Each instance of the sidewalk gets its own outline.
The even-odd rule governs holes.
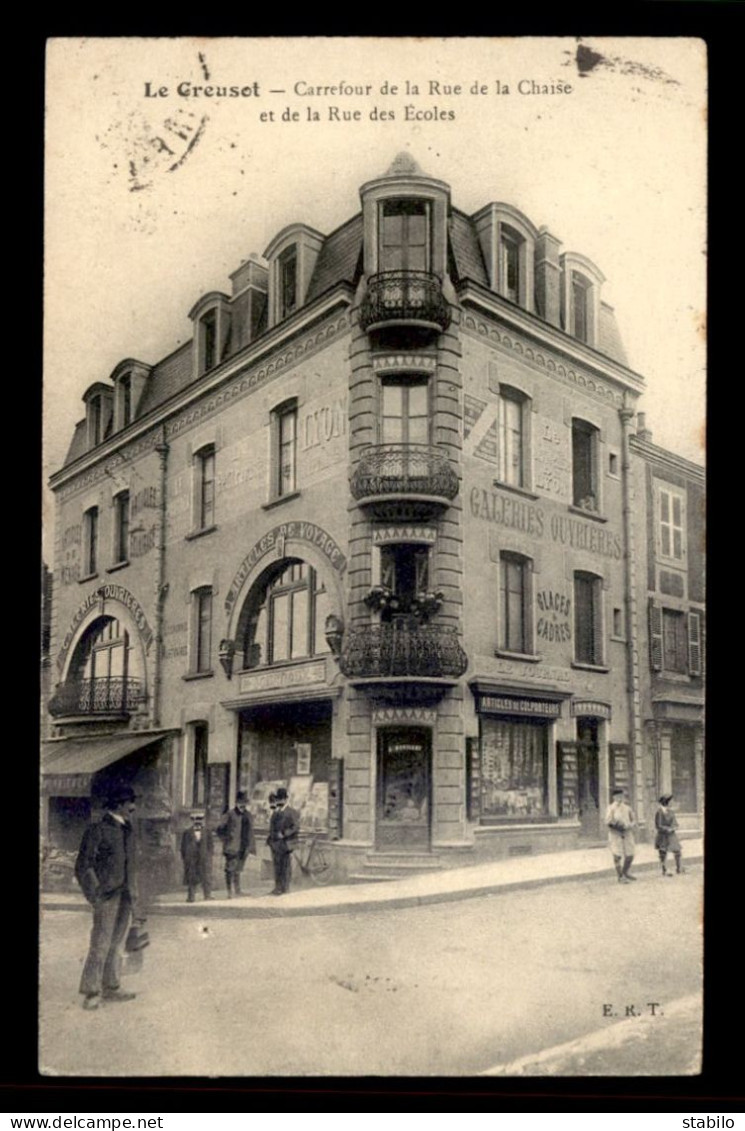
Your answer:
[[[250,893],[228,901],[218,889],[214,901],[186,904],[184,889],[158,896],[148,909],[148,914],[192,916],[198,918],[273,918],[362,912],[440,903],[576,880],[605,876],[609,883],[616,883],[612,862],[607,846],[573,851],[507,859],[382,882],[337,885],[293,891],[281,897]],[[685,883],[685,875],[666,882],[660,877],[657,853],[651,844],[638,845],[632,871],[648,882]],[[41,893],[42,910],[86,910],[88,905],[80,893]],[[684,843],[684,867],[702,861],[703,839],[691,839]]]
[[[698,993],[673,1001],[655,1014],[627,1018],[564,1043],[496,1066],[480,1074],[486,1076],[638,1076],[647,1075],[672,1076],[695,1075],[701,1072],[703,1006],[702,995]]]

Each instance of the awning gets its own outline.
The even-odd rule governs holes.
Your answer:
[[[137,751],[153,745],[167,735],[177,733],[171,729],[133,734],[99,736],[88,738],[77,737],[43,742],[41,752],[41,771],[44,778],[62,775],[91,775],[109,765]]]

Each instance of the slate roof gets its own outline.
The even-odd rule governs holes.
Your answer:
[[[164,403],[192,382],[193,376],[192,342],[189,341],[155,365],[146,383],[137,411],[137,416],[141,417],[148,412]]]
[[[327,237],[319,253],[311,280],[306,301],[310,302],[341,282],[356,284],[360,271],[360,259],[362,248],[363,230],[362,215],[358,214]]]
[[[306,298],[306,304],[312,302],[341,283],[357,284],[362,268],[363,220],[359,212],[325,238],[317,259]],[[193,343],[189,340],[155,365],[146,383],[137,411],[138,419],[169,401],[193,382]],[[461,282],[467,279],[488,287],[487,270],[475,226],[469,216],[454,207],[448,221],[449,242],[448,253],[448,268],[456,276],[454,282]],[[628,364],[612,308],[601,302],[598,331],[598,350],[622,364]],[[81,421],[76,426],[64,465],[68,466],[87,452],[86,421]],[[226,357],[231,353],[229,341],[226,345]]]
[[[622,343],[613,308],[601,302],[600,306],[598,332],[598,350],[602,353],[628,367],[627,356]]]
[[[488,287],[488,280],[486,268],[475,228],[468,216],[454,209],[450,218],[449,224],[450,242],[459,282],[467,278]]]
[[[64,466],[68,465],[84,454],[88,450],[87,445],[87,433],[86,420],[84,419],[76,423],[70,446],[64,462]]]

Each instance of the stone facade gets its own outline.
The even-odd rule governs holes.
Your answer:
[[[113,780],[137,781],[150,824],[153,890],[175,882],[178,835],[195,805],[214,822],[239,789],[247,789],[259,829],[267,823],[267,793],[279,783],[288,786],[307,833],[327,837],[337,878],[382,874],[600,841],[607,791],[621,782],[646,821],[649,811],[649,723],[658,724],[637,609],[651,568],[641,501],[652,507],[649,462],[630,428],[644,380],[628,368],[598,269],[510,206],[493,203],[469,218],[451,205],[449,187],[402,158],[361,190],[361,214],[327,236],[300,224],[284,230],[232,275],[233,294],[208,293],[193,307],[194,340],[152,367],[131,359],[85,393],[86,419],[77,427],[65,465],[51,480],[57,501],[51,653],[50,740],[45,745],[45,827],[51,848],[67,845]]]

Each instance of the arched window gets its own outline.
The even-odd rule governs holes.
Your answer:
[[[124,710],[141,702],[144,690],[139,660],[129,634],[118,619],[111,617],[101,617],[92,624],[79,642],[72,659],[69,678],[71,700],[69,706],[76,711],[91,713]]]
[[[324,584],[314,569],[300,559],[287,559],[257,582],[248,597],[241,618],[238,637],[242,642],[244,669],[297,660],[326,653],[329,649],[324,633],[325,621],[330,611],[329,599]]]

